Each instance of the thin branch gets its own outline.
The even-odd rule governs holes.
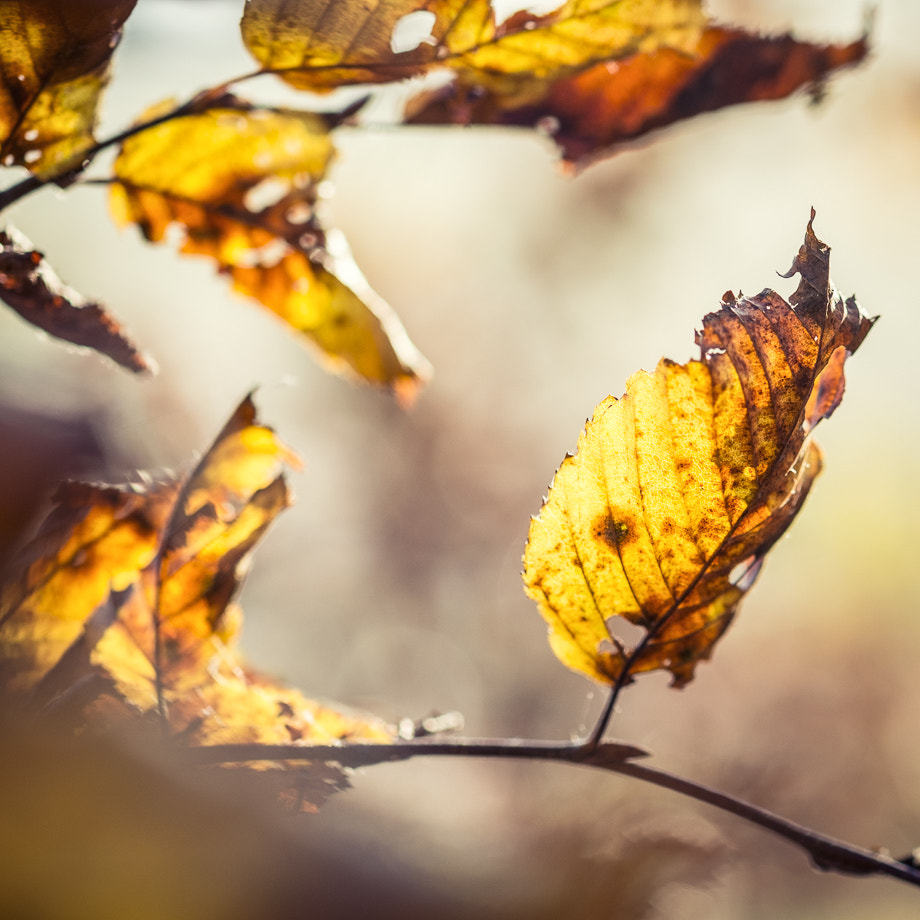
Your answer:
[[[205,110],[210,102],[218,100],[234,85],[264,74],[265,70],[259,69],[229,80],[201,92],[180,105],[156,117],[137,123],[110,137],[96,143],[81,154],[81,162],[69,171],[46,178],[31,175],[10,187],[0,192],[0,212],[35,191],[49,184],[64,186],[71,184],[88,168],[99,153],[128,139],[144,131],[185,115]]]
[[[533,741],[514,739],[493,740],[473,739],[397,742],[392,744],[286,745],[234,744],[195,747],[183,753],[195,764],[216,764],[264,761],[333,761],[347,767],[359,767],[426,756],[463,756],[547,760],[591,767],[627,776],[677,793],[720,809],[774,833],[803,849],[817,869],[845,874],[883,874],[920,887],[920,868],[883,854],[857,847],[811,830],[753,804],[693,781],[639,762],[637,758],[648,756],[647,751],[629,744],[610,742],[592,746],[588,743]]]

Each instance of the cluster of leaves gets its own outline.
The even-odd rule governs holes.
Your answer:
[[[615,152],[622,144],[675,121],[734,103],[781,98],[804,86],[819,87],[833,70],[861,61],[867,50],[865,37],[842,47],[811,44],[786,35],[765,38],[709,21],[698,0],[567,0],[545,16],[522,11],[499,23],[489,0],[405,0],[371,4],[353,0],[247,0],[241,22],[242,42],[260,66],[257,71],[201,94],[183,105],[167,101],[142,114],[135,126],[102,142],[93,136],[98,107],[119,38],[136,0],[72,3],[61,0],[0,0],[0,163],[32,172],[21,193],[51,181],[63,185],[78,180],[101,149],[120,145],[110,181],[112,214],[119,224],[135,224],[149,242],[162,242],[169,227],[182,228],[181,252],[209,257],[239,292],[269,308],[313,345],[330,368],[391,390],[403,404],[411,403],[430,369],[385,301],[364,281],[341,234],[326,230],[317,212],[319,189],[335,157],[334,130],[360,119],[361,102],[335,115],[255,106],[227,90],[246,79],[271,73],[296,89],[322,94],[346,86],[374,87],[438,74],[443,84],[435,90],[423,88],[406,104],[405,124],[514,125],[552,136],[567,164],[576,168]],[[95,348],[136,371],[150,368],[110,315],[59,290],[37,296],[38,277],[50,277],[41,255],[9,231],[3,242],[0,296],[29,320],[67,341]],[[9,203],[21,192],[14,187],[0,202]]]
[[[781,98],[806,85],[816,93],[831,72],[864,59],[867,39],[835,47],[751,34],[710,21],[698,0],[565,0],[551,13],[518,12],[499,23],[489,0],[246,0],[241,37],[260,68],[179,104],[162,102],[118,135],[98,141],[93,131],[115,48],[136,0],[0,0],[0,162],[30,175],[0,194],[0,210],[45,185],[80,182],[100,151],[118,146],[108,183],[113,217],[156,244],[180,227],[182,253],[209,257],[237,291],[264,305],[310,342],[333,370],[390,390],[403,405],[411,403],[430,370],[391,309],[365,282],[342,236],[322,225],[319,193],[335,157],[335,131],[360,122],[364,100],[333,113],[257,106],[230,90],[247,79],[269,74],[311,94],[422,79],[400,123],[520,126],[553,138],[568,169],[577,170],[664,125],[730,104]],[[638,673],[664,668],[683,686],[726,630],[770,549],[800,510],[822,463],[810,431],[835,410],[844,392],[843,366],[873,325],[852,299],[844,301],[829,282],[829,252],[810,224],[789,275],[802,277],[789,303],[770,289],[750,298],[727,294],[696,335],[701,357],[683,364],[663,359],[654,372],[633,375],[622,398],[603,400],[583,432],[576,455],[566,457],[531,528],[524,559],[524,585],[548,624],[551,647],[563,663],[611,687],[607,709],[587,745],[466,744],[472,753],[565,758],[686,790],[687,784],[629,762],[645,752],[627,745],[598,745],[619,692]],[[283,472],[300,461],[257,417],[247,396],[194,468],[182,478],[117,486],[69,482],[57,489],[51,512],[0,583],[0,700],[3,708],[80,731],[150,731],[198,754],[198,764],[231,764],[252,771],[296,808],[313,809],[347,780],[342,766],[431,753],[459,753],[460,746],[407,746],[379,719],[342,712],[253,673],[233,649],[242,617],[235,601],[252,549],[290,499]],[[31,242],[9,226],[0,233],[0,298],[29,322],[68,342],[92,348],[136,373],[155,369],[107,310],[66,288]],[[830,864],[920,881],[911,868],[813,838],[787,827],[787,835]],[[738,813],[775,830],[779,822],[736,802]],[[643,633],[632,646],[619,637],[624,619]]]
[[[394,733],[379,719],[354,717],[311,700],[248,671],[233,650],[242,616],[234,602],[251,550],[290,499],[282,467],[300,467],[300,460],[266,427],[258,423],[251,397],[245,398],[193,471],[179,481],[115,486],[73,482],[63,484],[54,497],[54,508],[7,577],[0,598],[0,692],[8,704],[38,714],[51,714],[74,729],[119,730],[151,722],[186,745],[229,743],[272,744],[327,744],[344,740],[391,741]],[[317,764],[286,771],[284,795],[308,808],[346,781],[339,767]],[[264,770],[275,764],[249,765]]]
[[[630,379],[625,397],[602,401],[581,438],[578,452],[561,465],[541,513],[531,524],[523,581],[550,626],[550,642],[561,662],[614,687],[614,695],[635,673],[664,668],[682,685],[723,634],[768,551],[798,513],[820,468],[820,452],[808,436],[818,422],[832,413],[843,396],[845,358],[859,347],[874,322],[831,287],[828,250],[808,224],[805,240],[789,273],[802,275],[790,304],[772,290],[740,300],[727,292],[720,311],[706,316],[697,339],[702,356],[683,365],[663,359],[652,375],[641,371]],[[7,703],[34,713],[51,713],[79,730],[151,724],[186,746],[300,746],[395,741],[394,729],[373,718],[349,716],[253,675],[232,651],[242,617],[233,602],[254,545],[290,499],[282,470],[300,461],[256,416],[251,396],[246,398],[192,471],[181,480],[123,487],[67,482],[54,495],[54,508],[0,590],[0,693]],[[284,770],[284,797],[307,808],[345,778],[335,764],[321,762]],[[644,637],[630,650],[615,634],[617,617],[644,628]],[[246,760],[252,768],[284,765],[252,754]]]

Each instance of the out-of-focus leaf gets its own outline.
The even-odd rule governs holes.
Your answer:
[[[663,358],[653,373],[640,372],[629,379],[625,396],[600,403],[579,440],[578,452],[561,464],[540,514],[532,522],[524,560],[524,585],[549,625],[550,645],[563,663],[607,684],[626,681],[636,672],[667,668],[678,686],[690,681],[697,661],[708,657],[757,575],[764,556],[797,514],[821,466],[820,452],[807,436],[816,423],[832,413],[843,395],[843,362],[862,342],[872,324],[852,298],[845,303],[829,281],[829,249],[815,237],[810,223],[792,270],[802,276],[790,304],[772,290],[738,300],[728,292],[719,311],[706,316],[697,338],[702,357],[681,365]],[[645,630],[632,649],[615,632],[618,616]]]
[[[149,241],[161,242],[171,224],[185,231],[181,252],[211,257],[239,291],[258,300],[317,346],[328,366],[393,390],[402,401],[409,403],[427,372],[427,363],[415,349],[392,310],[370,288],[358,289],[350,283],[348,257],[332,252],[315,212],[318,185],[335,153],[326,119],[316,114],[254,109],[228,96],[218,108],[178,118],[142,132],[126,141],[116,162],[111,201],[114,216],[121,224],[136,223]]]
[[[33,526],[47,510],[48,496],[64,476],[88,475],[88,471],[106,465],[106,449],[99,435],[99,418],[91,411],[78,415],[57,411],[42,411],[34,407],[18,407],[0,402],[0,481],[0,583],[8,563],[34,532]]]
[[[654,130],[696,115],[738,103],[782,99],[803,86],[819,87],[833,71],[861,62],[869,49],[866,37],[846,45],[820,45],[797,41],[790,35],[763,38],[744,31],[712,26],[705,31],[690,54],[667,47],[644,51],[621,60],[601,63],[570,77],[546,84],[540,97],[521,106],[514,97],[467,82],[462,75],[445,87],[421,95],[410,102],[406,120],[416,124],[509,125],[533,127],[551,136],[562,152],[564,161],[581,167]]]
[[[79,156],[94,143],[93,134],[100,95],[108,79],[109,64],[123,27],[137,0],[0,0],[0,160],[4,166],[23,165],[46,179],[79,163]]]
[[[381,720],[347,714],[251,673],[233,650],[242,615],[233,602],[246,570],[250,552],[289,499],[282,471],[286,465],[299,466],[299,460],[270,429],[256,421],[253,401],[247,396],[194,470],[182,481],[135,488],[68,483],[58,491],[52,513],[19,558],[0,594],[0,691],[6,702],[24,700],[34,707],[63,712],[76,727],[120,727],[150,721],[166,726],[170,735],[188,745],[225,743],[326,744],[339,740],[390,740],[394,734]],[[273,781],[289,798],[297,788],[312,790],[302,805],[313,808],[320,800],[318,789],[345,785],[344,773],[326,765],[297,765]],[[253,766],[263,771],[278,769],[278,765],[255,760]]]
[[[156,551],[157,528],[164,525],[172,497],[164,487],[149,492],[79,483],[64,483],[53,497],[53,509],[33,541],[25,548],[0,595],[0,687],[4,694],[29,691],[43,679],[80,635],[86,621],[112,589],[121,591],[135,583],[141,570],[150,563]]]
[[[78,293],[63,284],[43,256],[22,233],[12,227],[0,231],[0,298],[26,320],[49,334],[70,343],[94,349],[124,367],[135,372],[153,372],[156,366],[128,338],[117,321],[99,304],[85,301]]]
[[[597,63],[661,46],[691,49],[706,20],[697,0],[566,0],[554,11],[541,17],[522,11],[498,25],[489,0],[302,0],[248,0],[241,25],[245,45],[261,65],[299,89],[323,91],[350,84],[390,82],[424,73],[434,67],[450,67],[462,73],[466,82],[512,96],[522,102],[545,91],[545,84]],[[402,48],[398,31],[411,15],[430,32],[412,47]]]

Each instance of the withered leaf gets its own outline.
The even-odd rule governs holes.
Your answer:
[[[761,37],[742,30],[711,26],[702,33],[691,54],[666,46],[592,66],[575,75],[545,84],[541,96],[522,105],[510,95],[466,81],[463,74],[446,86],[411,99],[405,120],[415,124],[502,125],[532,127],[550,135],[562,152],[564,161],[580,168],[653,131],[687,118],[734,104],[784,98],[803,86],[819,87],[833,71],[863,61],[869,46],[865,37],[846,45],[819,45],[796,40],[790,35]]]
[[[119,224],[136,223],[148,241],[161,242],[172,224],[185,230],[182,253],[210,256],[238,291],[258,300],[315,345],[330,368],[391,389],[402,402],[410,403],[427,372],[427,363],[414,347],[392,310],[363,280],[345,246],[332,246],[316,215],[317,188],[335,154],[326,118],[311,113],[257,109],[226,95],[214,109],[173,119],[126,140],[116,161],[110,206]]]
[[[0,232],[0,298],[26,320],[51,335],[73,344],[93,349],[133,372],[154,372],[155,366],[126,335],[115,318],[97,303],[85,301],[78,293],[63,284],[43,256],[21,232],[10,226]]]
[[[698,0],[566,0],[554,11],[541,16],[522,11],[498,25],[490,0],[389,0],[366,3],[361,0],[248,0],[241,25],[245,45],[261,65],[299,89],[326,91],[342,85],[388,82],[422,74],[435,67],[449,67],[463,74],[464,81],[524,101],[545,91],[546,84],[596,63],[664,45],[690,50],[706,20]],[[411,16],[423,18],[431,33],[411,48],[399,47],[398,26]]]
[[[136,4],[134,0],[0,0],[0,161],[5,166],[22,165],[46,179],[79,164],[81,154],[91,147],[99,100],[107,80],[111,57],[120,37],[122,27]]]
[[[653,373],[639,372],[629,379],[623,398],[609,397],[598,406],[580,439],[577,454],[566,458],[556,475],[542,510],[532,522],[524,558],[524,585],[547,621],[553,651],[567,665],[605,683],[624,683],[633,673],[667,668],[678,686],[691,680],[697,662],[708,657],[759,571],[764,556],[796,516],[821,466],[821,454],[808,436],[815,424],[832,413],[843,395],[843,362],[861,344],[872,324],[851,298],[845,302],[829,283],[829,249],[814,236],[811,220],[792,270],[802,276],[790,303],[771,290],[738,299],[726,293],[720,311],[707,315],[697,339],[702,356],[683,365],[663,358]],[[617,634],[617,617],[643,629],[643,637],[630,648]]]
[[[258,423],[251,397],[246,397],[195,469],[183,480],[133,488],[70,483],[58,490],[54,509],[21,556],[0,594],[0,695],[8,706],[23,702],[42,711],[64,712],[74,727],[99,729],[156,723],[183,745],[204,745],[224,743],[327,744],[342,740],[390,740],[394,734],[381,720],[354,715],[318,703],[251,672],[233,649],[242,615],[233,601],[245,574],[248,557],[277,514],[290,503],[282,469],[300,462],[271,429]],[[317,783],[297,781],[295,772],[322,772],[320,787],[329,791],[345,778],[327,765],[290,765],[291,776],[275,782],[287,794],[299,785],[313,790],[307,808],[318,804]],[[276,770],[280,765],[253,760],[255,770]]]

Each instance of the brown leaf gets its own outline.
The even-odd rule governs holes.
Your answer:
[[[136,223],[149,241],[161,242],[171,224],[186,230],[181,252],[211,257],[240,292],[258,300],[317,347],[325,363],[333,369],[391,389],[402,402],[410,403],[428,373],[428,364],[413,345],[390,307],[367,285],[343,244],[333,248],[316,214],[317,187],[334,155],[328,121],[316,114],[256,109],[227,95],[217,108],[171,120],[126,140],[115,165],[116,182],[112,186],[111,207],[120,224]]]
[[[91,147],[99,99],[108,78],[110,60],[120,38],[122,28],[137,0],[0,0],[0,160],[5,166],[22,165],[46,179],[79,164],[82,153]]]
[[[51,335],[76,345],[90,348],[104,355],[124,367],[137,373],[154,373],[156,368],[152,359],[142,353],[127,336],[116,319],[97,303],[85,301],[77,292],[64,285],[42,255],[22,233],[10,226],[0,232],[0,298],[27,321]]]
[[[821,454],[808,436],[813,427],[836,408],[843,391],[843,362],[861,344],[872,324],[852,298],[845,303],[829,282],[827,247],[816,238],[809,221],[804,244],[793,266],[802,279],[789,304],[773,291],[738,299],[727,293],[720,311],[707,315],[697,336],[701,358],[682,365],[663,358],[652,375],[641,371],[629,379],[625,396],[600,403],[580,439],[577,454],[563,461],[539,516],[532,521],[524,561],[524,583],[548,624],[552,648],[564,663],[604,683],[624,683],[636,672],[667,669],[678,686],[691,680],[697,662],[708,657],[758,573],[765,555],[798,513],[821,465]],[[643,637],[631,647],[615,633],[620,616],[643,631]]]
[[[249,554],[280,511],[290,503],[282,469],[300,462],[270,429],[257,422],[252,398],[246,397],[197,466],[183,481],[131,488],[70,483],[58,490],[53,511],[21,556],[0,595],[0,695],[7,706],[25,704],[40,712],[54,712],[73,728],[122,729],[150,723],[185,745],[238,744],[329,744],[344,740],[391,740],[394,732],[379,719],[348,714],[250,672],[233,649],[242,618],[233,600],[245,575]],[[299,789],[308,796],[299,805],[314,808],[324,795],[347,782],[340,768],[322,764],[280,764],[253,759],[248,768],[266,772],[288,799]]]
[[[575,75],[546,84],[539,98],[522,105],[507,94],[466,81],[463,75],[449,85],[417,97],[409,103],[406,120],[414,124],[509,125],[535,128],[551,136],[562,152],[564,162],[580,168],[655,130],[694,116],[738,103],[781,99],[803,87],[820,87],[834,71],[863,61],[869,48],[866,36],[847,45],[821,45],[798,41],[791,36],[761,37],[742,30],[713,26],[704,31],[690,54],[666,46],[595,65]]]

